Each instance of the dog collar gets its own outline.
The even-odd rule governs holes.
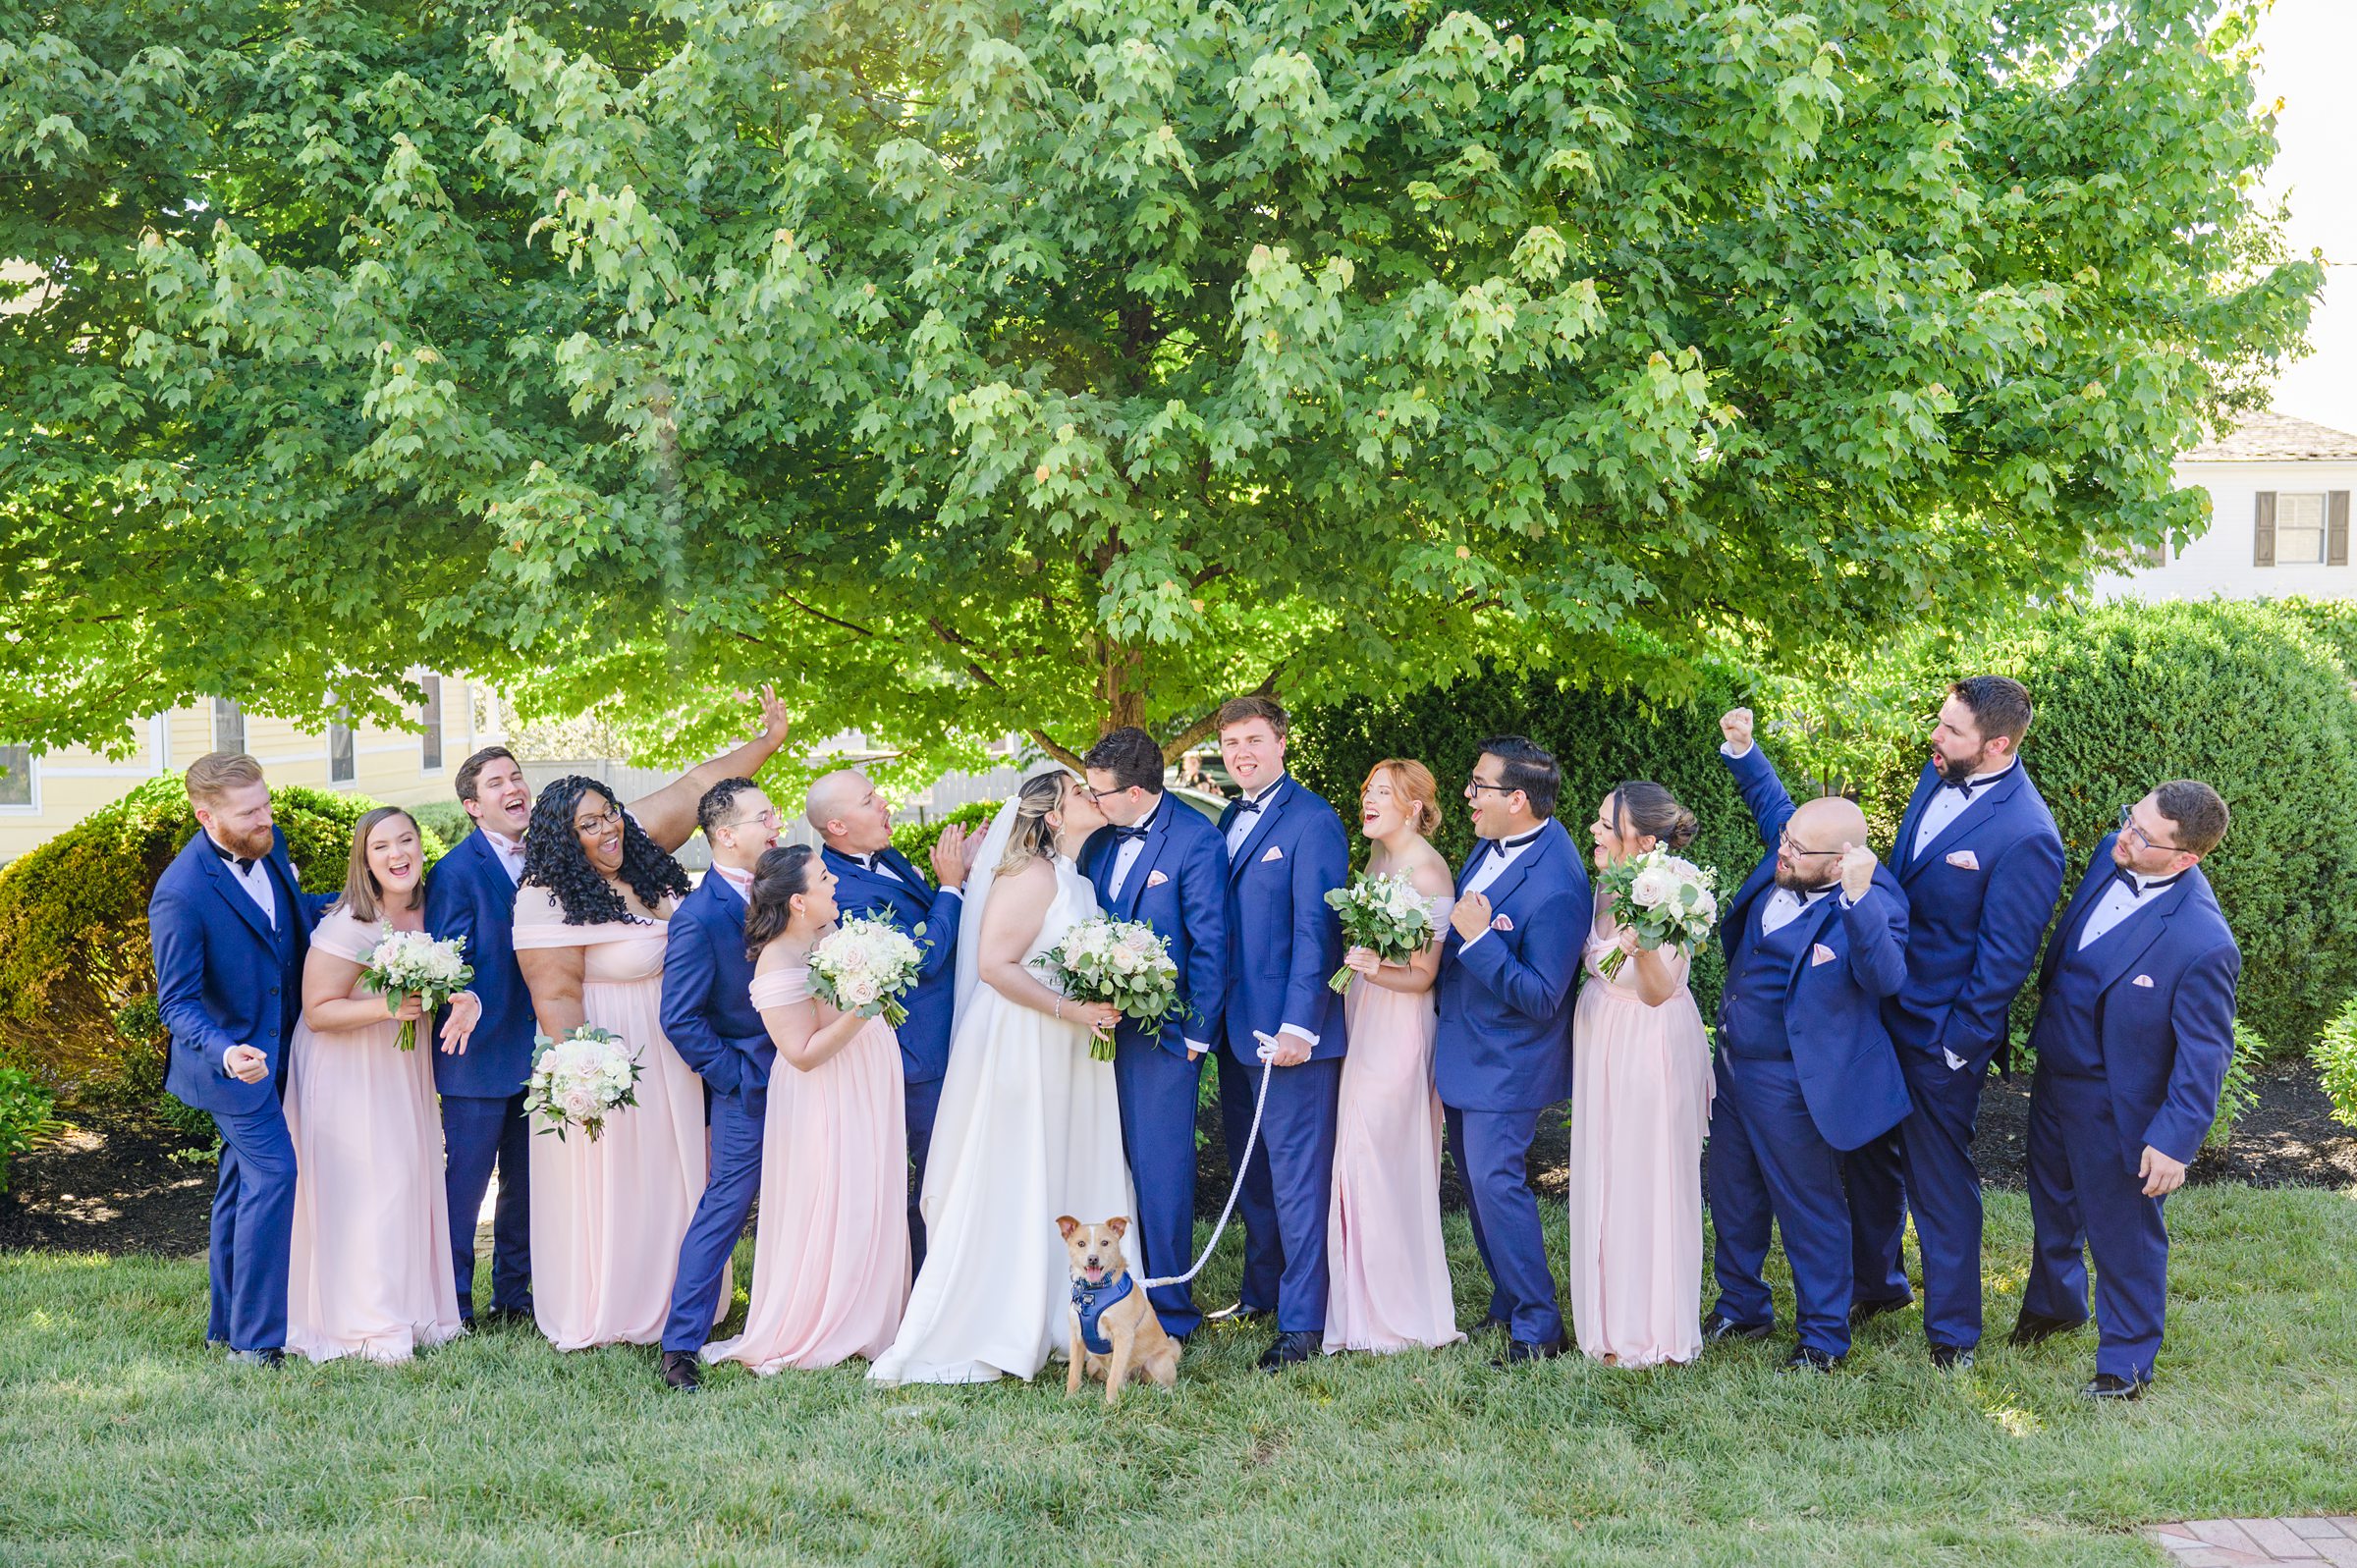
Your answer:
[[[1070,1303],[1078,1316],[1083,1346],[1090,1354],[1111,1355],[1113,1347],[1099,1330],[1099,1320],[1105,1311],[1126,1298],[1133,1288],[1131,1276],[1125,1271],[1094,1286],[1081,1279],[1072,1279]]]

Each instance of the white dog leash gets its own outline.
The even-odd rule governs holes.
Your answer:
[[[1137,1282],[1144,1289],[1193,1281],[1215,1251],[1239,1196],[1260,1127],[1277,1048],[1272,1038],[1254,1031],[1261,1043],[1257,1054],[1262,1065],[1262,1073],[1256,1096],[1252,1123],[1241,1155],[1231,1155],[1235,1174],[1227,1202],[1211,1236],[1190,1269],[1183,1275],[1142,1279]]]

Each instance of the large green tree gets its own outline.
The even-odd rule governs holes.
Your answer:
[[[59,742],[204,690],[293,711],[394,701],[406,668],[470,668],[552,712],[608,704],[662,747],[704,743],[728,690],[776,676],[814,733],[855,724],[932,763],[1010,729],[1069,749],[1109,723],[1145,721],[1177,747],[1237,689],[1328,701],[1446,680],[1480,658],[1666,689],[1707,651],[1777,660],[2069,582],[2102,559],[2202,526],[2199,497],[2171,492],[2170,457],[2258,392],[2302,330],[2319,269],[2286,257],[2254,192],[2275,142],[2249,82],[2248,7],[2204,0],[1576,0],[1453,11],[1425,0],[680,0],[642,6],[256,0],[0,4],[0,252],[37,265],[39,301],[0,326],[0,624],[20,678],[0,689],[0,735]]]

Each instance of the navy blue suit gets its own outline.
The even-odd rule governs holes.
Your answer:
[[[289,1044],[300,1016],[301,975],[310,930],[332,896],[303,893],[280,830],[265,859],[275,910],[266,916],[201,829],[166,868],[151,897],[148,912],[160,1012],[170,1035],[165,1087],[182,1102],[212,1113],[223,1142],[209,1246],[210,1306],[206,1337],[240,1351],[278,1349],[285,1343],[296,1158],[282,1108]],[[259,1083],[246,1084],[226,1073],[223,1054],[237,1045],[262,1050],[270,1072]]]
[[[1257,1032],[1274,1037],[1288,1023],[1317,1038],[1309,1060],[1271,1072],[1259,1139],[1245,1169],[1239,1206],[1246,1225],[1246,1253],[1239,1298],[1246,1310],[1275,1310],[1280,1332],[1316,1331],[1324,1327],[1329,1283],[1326,1245],[1342,1057],[1346,1048],[1341,1000],[1328,986],[1343,951],[1340,918],[1324,895],[1348,881],[1348,846],[1340,818],[1329,803],[1288,776],[1264,789],[1257,818],[1227,867],[1228,985],[1223,1023],[1229,1056],[1218,1077],[1224,1131],[1232,1162],[1245,1146],[1262,1076]],[[1221,820],[1222,838],[1243,807],[1231,801]]]
[[[830,847],[822,851],[825,864],[840,881],[836,902],[844,915],[892,915],[904,932],[924,928],[917,942],[924,954],[918,982],[902,1000],[907,1015],[897,1031],[904,1062],[904,1113],[907,1148],[912,1167],[907,1209],[912,1270],[922,1267],[925,1236],[919,1207],[929,1145],[953,1040],[958,934],[964,899],[957,890],[937,891],[902,853],[888,847],[874,858],[893,874],[873,870]]]
[[[1527,1185],[1526,1158],[1541,1112],[1568,1095],[1571,1080],[1572,996],[1593,915],[1593,895],[1582,856],[1560,824],[1551,819],[1483,892],[1493,906],[1491,929],[1468,945],[1452,927],[1444,941],[1437,982],[1436,1079],[1452,1154],[1466,1191],[1475,1243],[1494,1286],[1488,1317],[1507,1324],[1511,1338],[1528,1344],[1553,1346],[1563,1338],[1563,1323],[1534,1196]],[[1455,881],[1459,899],[1499,847],[1486,839],[1468,858]]]
[[[437,863],[427,881],[426,929],[439,939],[464,939],[464,956],[474,972],[469,986],[483,1007],[465,1054],[434,1053],[434,1065],[446,1149],[446,1191],[459,1311],[469,1322],[473,1313],[475,1221],[495,1166],[499,1177],[492,1265],[492,1308],[530,1314],[529,1126],[523,1108],[523,1091],[535,1054],[536,1018],[513,946],[516,885],[488,835],[477,826]]]
[[[1974,789],[1966,806],[1918,854],[1914,851],[1923,813],[1945,786],[1937,767],[1927,762],[1900,826],[1890,861],[1909,903],[1905,987],[1883,1004],[1913,1107],[1894,1133],[1856,1150],[1846,1160],[1859,1300],[1903,1300],[1909,1292],[1900,1249],[1908,1208],[1913,1208],[1922,1260],[1926,1335],[1932,1343],[1972,1349],[1982,1334],[1982,1196],[1972,1151],[1981,1087],[1989,1062],[2005,1046],[2009,1006],[2029,973],[2059,893],[2064,860],[2059,831],[2021,763]]]
[[[2084,1252],[2095,1258],[2099,1373],[2147,1381],[2163,1340],[2168,1240],[2161,1198],[2145,1198],[2138,1169],[2147,1145],[2179,1162],[2192,1162],[2215,1116],[2230,1054],[2241,955],[2202,871],[2192,867],[2173,886],[2146,893],[2135,911],[2081,950],[2082,928],[2111,880],[2113,834],[2103,841],[2047,949],[2041,972],[2041,1003],[2030,1041],[2038,1055],[2027,1140],[2035,1252],[2022,1310],[2065,1322],[2084,1321],[2089,1307]]]
[[[1762,916],[1775,888],[1777,842],[1795,808],[1761,748],[1755,745],[1739,758],[1723,756],[1756,821],[1767,853],[1723,911],[1720,932],[1728,969],[1718,1017],[1708,1166],[1719,1316],[1745,1325],[1773,1324],[1773,1302],[1762,1273],[1773,1228],[1781,1229],[1793,1275],[1799,1343],[1833,1357],[1847,1354],[1854,1267],[1841,1157],[1894,1127],[1909,1110],[1906,1086],[1881,1006],[1904,985],[1908,926],[1904,892],[1888,869],[1878,865],[1869,891],[1853,904],[1838,890],[1822,893],[1774,934],[1762,932]]]
[[[726,1266],[745,1225],[759,1189],[767,1086],[776,1050],[749,996],[754,964],[745,954],[745,900],[716,868],[676,907],[667,930],[660,1015],[665,1035],[681,1057],[702,1077],[708,1092],[710,1158],[707,1181],[679,1252],[671,1313],[662,1335],[663,1350],[699,1351],[728,1305],[719,1293]]]
[[[1224,1039],[1222,1019],[1228,983],[1228,865],[1220,832],[1200,813],[1168,792],[1142,826],[1148,831],[1117,896],[1110,888],[1124,838],[1111,827],[1094,834],[1083,846],[1078,867],[1094,884],[1101,908],[1123,920],[1144,920],[1166,940],[1178,971],[1178,997],[1183,1009],[1151,1031],[1125,1017],[1117,1029],[1114,1065],[1124,1139],[1137,1199],[1141,1273],[1147,1277],[1180,1274],[1191,1261],[1196,1162],[1195,1132],[1201,1061],[1189,1059],[1189,1039],[1210,1049]],[[1181,1338],[1200,1323],[1189,1284],[1156,1286],[1148,1295],[1166,1331]]]

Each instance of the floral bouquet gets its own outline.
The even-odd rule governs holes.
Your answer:
[[[1100,914],[1074,926],[1039,959],[1053,984],[1067,996],[1083,1001],[1112,1003],[1127,1018],[1156,1025],[1179,1008],[1177,965],[1169,954],[1167,942],[1145,921],[1121,921]],[[1112,1060],[1116,1042],[1107,1036],[1091,1038],[1091,1054],[1096,1060]]]
[[[839,1010],[872,1018],[880,1015],[896,1029],[907,1016],[899,997],[918,981],[923,955],[911,937],[884,918],[852,915],[813,946],[808,963],[814,993]]]
[[[1349,886],[1327,892],[1325,901],[1339,912],[1343,935],[1348,946],[1368,947],[1385,961],[1404,964],[1431,942],[1436,931],[1431,905],[1404,873],[1362,875]],[[1346,966],[1337,970],[1328,984],[1338,994],[1347,989],[1352,973]]]
[[[364,987],[385,997],[389,1011],[398,1011],[406,997],[421,997],[428,1013],[445,1005],[471,981],[474,972],[463,960],[464,938],[435,939],[422,932],[397,931],[387,922],[381,939],[363,965],[359,979]],[[416,1020],[403,1020],[396,1043],[403,1052],[415,1048]]]
[[[1672,946],[1694,948],[1707,942],[1719,913],[1716,898],[1716,873],[1658,847],[1623,859],[1601,873],[1601,888],[1611,896],[1613,917],[1619,928],[1634,933],[1641,947],[1650,950]],[[1617,976],[1628,953],[1617,947],[1604,955],[1599,966],[1606,978]]]
[[[607,1116],[618,1108],[636,1106],[635,1085],[643,1069],[637,1055],[618,1035],[586,1023],[558,1040],[535,1035],[538,1052],[525,1091],[526,1117],[546,1120],[562,1142],[569,1125],[580,1127],[593,1143],[601,1134]]]

